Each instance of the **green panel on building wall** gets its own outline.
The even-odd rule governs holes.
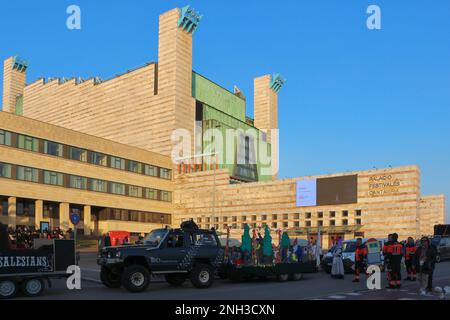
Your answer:
[[[216,150],[223,158],[225,164],[218,166],[222,169],[228,169],[232,177],[246,181],[268,181],[272,179],[271,175],[262,175],[262,164],[259,157],[261,147],[267,154],[270,158],[271,152],[271,145],[263,140],[264,134],[258,129],[225,113],[210,106],[203,104],[203,151],[204,153],[210,143],[206,136],[207,130],[212,129],[219,130],[224,138],[222,150]],[[254,141],[254,146],[256,149],[256,167],[248,164],[237,165],[237,144],[239,143],[239,139],[235,139],[236,146],[233,150],[234,153],[232,163],[226,158],[232,156],[227,154],[227,129],[240,129],[244,132],[251,133],[251,130],[255,130],[256,141]]]
[[[195,99],[213,107],[233,117],[245,122],[246,118],[246,101],[227,90],[204,77],[194,72],[193,71],[192,86],[192,94]]]
[[[15,110],[15,114],[18,115],[22,116],[23,114],[23,97],[22,95],[18,95],[16,99]]]

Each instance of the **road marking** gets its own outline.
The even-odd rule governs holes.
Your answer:
[[[418,295],[418,293],[413,292],[409,292],[406,294],[411,295]]]
[[[347,297],[343,296],[337,295],[331,295],[333,296],[328,296],[328,298],[333,299],[344,299]]]
[[[416,299],[406,298],[402,298],[397,300],[409,300],[407,301],[411,300],[415,300]]]
[[[346,295],[351,296],[360,296],[363,294],[355,292],[349,292],[351,293],[346,293]]]

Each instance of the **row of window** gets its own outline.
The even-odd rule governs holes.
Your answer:
[[[253,215],[249,216],[242,216],[222,217],[222,222],[229,222],[227,221],[235,222],[240,221],[244,222],[249,221],[258,221],[257,215]],[[200,217],[196,219],[200,223],[204,222],[208,223],[212,222],[210,217],[202,218]],[[296,220],[300,220],[300,213],[295,213],[290,217]],[[362,217],[362,210],[355,210],[355,217]],[[313,214],[308,212],[304,214],[305,219],[311,219]],[[260,221],[268,221],[268,215],[260,215],[261,218]],[[274,214],[270,216],[272,220],[278,220],[279,216],[278,214]],[[336,218],[336,212],[331,210],[329,217],[332,218]],[[280,215],[282,218],[282,220],[289,220],[289,214]],[[342,217],[349,217],[349,212],[347,211],[342,211]],[[318,212],[317,215],[318,218],[324,218],[323,212]],[[215,217],[213,222],[218,223],[219,221],[219,217]]]
[[[30,182],[38,183],[76,189],[107,193],[125,196],[170,202],[172,201],[172,196],[171,192],[149,188],[147,188],[120,183],[85,177],[46,170],[39,169],[4,163],[0,163],[0,177]]]
[[[36,138],[3,130],[0,130],[0,145],[15,147],[29,151],[38,152],[49,155],[92,164],[131,172],[170,180],[172,174],[170,169],[162,168],[155,166],[100,153],[62,144],[55,142]]]
[[[223,229],[230,227],[233,229],[244,229],[245,223],[237,224],[235,223],[230,224],[222,224]],[[290,227],[288,222],[284,222],[280,223],[276,222],[272,222],[270,225],[271,228],[275,229],[279,227],[285,228],[285,229]],[[219,229],[219,224],[212,224],[207,223],[203,225],[199,224],[199,228],[205,227],[205,229],[210,229],[208,228],[214,227],[215,229]],[[300,221],[295,221],[292,227],[297,228],[301,227]],[[342,219],[342,226],[348,226],[349,224],[347,219]],[[311,221],[305,221],[304,227],[312,227]],[[355,219],[355,225],[362,225],[361,219]],[[248,225],[252,228],[257,228],[259,225],[256,223],[252,223]],[[323,221],[319,220],[317,224],[318,227],[324,227]],[[335,220],[330,220],[330,226],[336,226]]]

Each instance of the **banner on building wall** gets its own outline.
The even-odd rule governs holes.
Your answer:
[[[312,179],[310,180],[303,180],[297,181],[296,194],[296,199],[297,207],[301,207],[316,206],[317,204],[317,181],[316,179]]]
[[[297,181],[296,194],[296,201],[297,207],[308,207],[312,206],[335,205],[348,204],[357,203],[357,175],[351,175],[347,176],[342,176],[326,178],[303,180]]]

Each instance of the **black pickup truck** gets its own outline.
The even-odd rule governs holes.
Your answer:
[[[184,228],[174,229],[166,228],[153,230],[144,240],[142,245],[137,245],[103,248],[100,252],[97,262],[101,267],[100,277],[103,284],[110,288],[117,288],[122,286],[130,292],[141,292],[147,289],[150,283],[151,275],[164,275],[167,282],[174,286],[181,286],[188,278],[196,288],[208,288],[213,284],[217,271],[222,264],[224,256],[224,251],[215,230],[203,230],[196,228]]]

